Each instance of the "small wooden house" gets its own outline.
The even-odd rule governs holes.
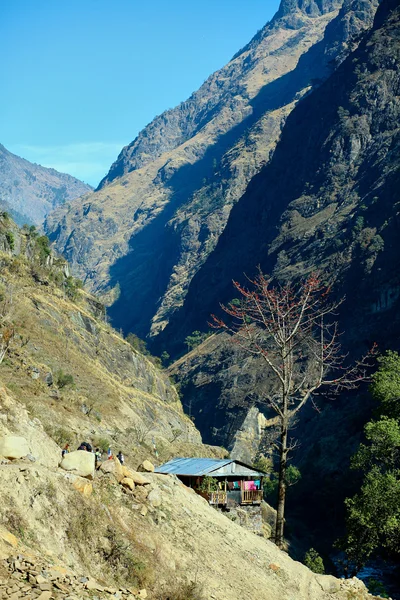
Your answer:
[[[156,468],[155,472],[162,474],[174,474],[186,485],[208,500],[211,505],[229,508],[239,506],[260,505],[263,497],[263,479],[267,474],[256,470],[252,467],[236,460],[230,459],[190,458],[176,458]]]

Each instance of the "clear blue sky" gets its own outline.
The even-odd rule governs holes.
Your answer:
[[[280,0],[0,0],[0,67],[2,90],[0,97],[0,142],[11,151],[32,161],[70,173],[95,186],[103,177],[123,146],[132,141],[139,131],[156,115],[186,99],[211,73],[225,64],[276,12]]]

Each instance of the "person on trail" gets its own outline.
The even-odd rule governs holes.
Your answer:
[[[124,463],[124,454],[123,456],[121,449],[117,455],[117,457],[118,459],[122,466]]]
[[[95,453],[95,458],[96,468],[102,461],[102,454],[99,448],[96,448]]]
[[[68,442],[62,450],[62,458],[64,458],[67,453],[68,455],[69,451],[69,445]]]
[[[112,451],[110,446],[107,451],[107,454],[108,460],[112,459],[113,455],[112,457]]]
[[[85,451],[86,451],[86,447],[84,443],[81,443],[79,447],[78,446],[78,450]]]

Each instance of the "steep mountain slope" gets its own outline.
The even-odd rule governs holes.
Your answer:
[[[39,418],[47,433],[59,444],[68,442],[79,445],[83,438],[96,443],[110,443],[115,450],[123,448],[128,458],[134,451],[136,456],[147,455],[154,441],[160,457],[167,458],[175,453],[208,454],[214,452],[201,445],[201,436],[189,418],[185,416],[177,393],[164,372],[128,344],[105,320],[104,306],[85,292],[69,274],[66,260],[51,256],[44,237],[36,237],[29,228],[19,231],[11,221],[3,217],[0,221],[0,341],[2,345],[3,332],[12,331],[13,335],[7,355],[0,365],[0,377],[13,392],[16,399],[27,407],[32,417]]]
[[[288,118],[279,144],[270,163],[252,180],[245,194],[233,210],[226,228],[215,250],[193,281],[184,306],[164,333],[166,342],[174,337],[181,340],[194,329],[203,329],[211,311],[216,308],[218,300],[224,301],[232,296],[231,278],[243,278],[243,272],[251,275],[259,263],[265,272],[273,273],[278,277],[292,279],[318,268],[334,277],[347,298],[344,318],[351,315],[349,336],[382,338],[389,327],[392,337],[396,336],[398,321],[396,309],[399,296],[397,277],[399,260],[399,247],[397,241],[397,192],[399,185],[399,31],[397,2],[390,13],[389,1],[383,3],[371,33],[327,81],[299,104]]]
[[[42,224],[47,214],[57,206],[86,194],[92,190],[90,186],[69,175],[35,164],[13,154],[0,144],[0,205],[2,209],[8,211],[20,225],[26,223],[38,225]]]
[[[144,336],[150,332],[153,336],[163,329],[172,314],[183,302],[190,281],[216,244],[234,204],[243,193],[249,180],[270,159],[285,119],[299,98],[328,74],[331,60],[341,57],[352,37],[370,24],[378,0],[346,0],[335,24],[331,24],[343,2],[283,2],[278,14],[228,65],[208,79],[198,92],[177,108],[156,118],[131,145],[125,148],[96,193],[83,202],[73,203],[69,209],[62,208],[47,218],[46,227],[51,238],[91,288],[105,294],[112,305],[110,313],[115,324]]]

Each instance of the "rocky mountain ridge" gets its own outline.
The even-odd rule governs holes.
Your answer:
[[[286,117],[300,98],[329,74],[331,60],[340,58],[346,44],[370,24],[378,2],[374,0],[347,0],[339,12],[342,2],[319,3],[321,9],[316,12],[314,4],[286,4],[283,13],[275,18],[223,69],[212,76],[187,102],[157,118],[124,150],[97,192],[85,201],[55,212],[47,219],[46,227],[50,237],[91,289],[101,292],[111,307],[110,312],[113,322],[142,336],[158,334],[166,325],[174,311],[183,303],[190,281],[212,251],[226,224],[231,208],[243,194],[249,181],[271,157]]]
[[[34,164],[8,151],[4,146],[0,144],[0,205],[3,210],[9,211],[13,218],[21,226],[25,223],[37,225],[41,225],[48,213],[64,203],[75,199],[92,191],[92,187],[67,174],[61,173],[53,169]]]
[[[367,313],[371,316],[367,329],[381,329],[376,324],[393,309],[398,298],[395,272],[398,259],[396,245],[397,203],[393,200],[399,177],[398,125],[399,104],[397,95],[399,50],[397,24],[397,6],[389,10],[389,2],[384,2],[377,15],[374,27],[360,45],[319,88],[298,104],[286,122],[280,141],[270,163],[252,180],[245,194],[232,212],[227,226],[215,250],[193,281],[184,307],[164,333],[171,340],[171,332],[181,330],[181,340],[192,330],[204,327],[209,315],[216,307],[216,300],[225,301],[232,295],[231,281],[254,273],[257,264],[282,280],[296,278],[316,268],[333,277],[347,297],[347,305],[351,307],[354,330],[363,331],[367,327],[360,322]]]

